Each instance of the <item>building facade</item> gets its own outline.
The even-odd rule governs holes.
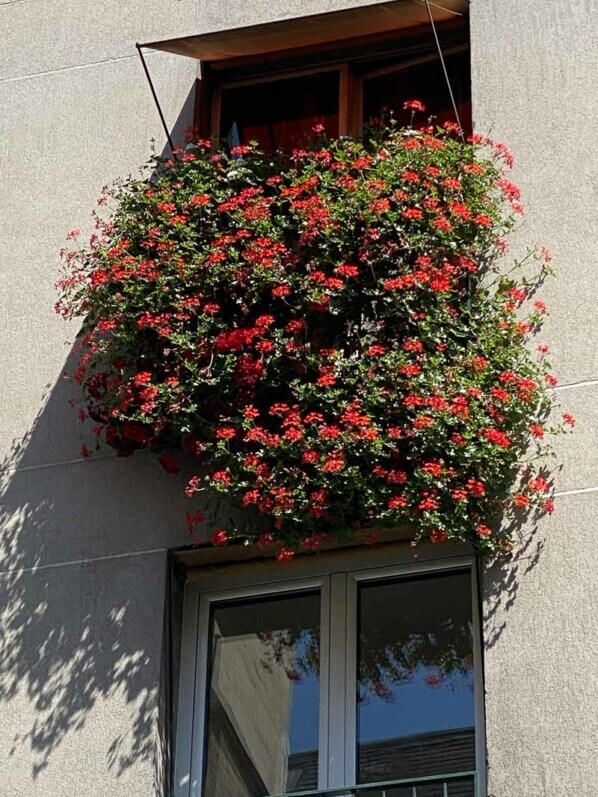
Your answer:
[[[592,321],[598,293],[592,273],[597,238],[598,6],[590,0],[529,0],[475,0],[432,4],[441,25],[444,6],[467,18],[473,129],[507,143],[516,156],[515,174],[527,210],[526,221],[510,242],[514,253],[531,241],[546,245],[553,253],[557,277],[541,289],[551,312],[543,338],[550,347],[562,408],[577,418],[576,434],[557,440],[556,510],[533,531],[524,527],[512,558],[484,569],[480,584],[472,565],[445,561],[441,552],[395,544],[388,584],[397,594],[375,596],[385,586],[370,575],[379,565],[375,550],[325,554],[316,566],[294,563],[283,578],[304,585],[306,606],[297,610],[301,653],[309,660],[314,594],[332,615],[318,665],[294,680],[280,632],[290,633],[271,602],[251,627],[249,610],[240,622],[213,596],[228,594],[235,608],[273,593],[280,576],[269,563],[209,567],[186,554],[185,497],[148,456],[118,459],[109,452],[87,461],[80,456],[79,431],[69,403],[73,388],[61,377],[71,362],[74,329],[53,314],[59,250],[73,225],[92,232],[91,211],[104,184],[135,171],[147,160],[151,139],[159,152],[169,147],[135,45],[285,21],[289,45],[268,47],[288,59],[301,21],[316,13],[369,9],[346,38],[355,39],[390,4],[352,0],[245,0],[149,0],[145,2],[14,0],[0,4],[3,209],[0,234],[3,322],[1,351],[0,648],[0,795],[200,795],[202,776],[207,795],[230,797],[351,784],[357,760],[367,782],[476,770],[478,791],[496,797],[592,796],[597,788],[598,688],[598,597],[592,568],[598,563],[594,535],[598,529],[598,326]],[[464,565],[471,581],[448,591],[464,624],[476,630],[462,701],[470,718],[423,730],[407,725],[400,745],[374,734],[359,741],[354,689],[344,663],[360,656],[354,624],[381,616],[378,607],[406,601],[425,573],[447,578],[462,579]],[[168,126],[176,143],[190,124],[210,122],[199,60],[159,48],[144,53]],[[332,16],[328,30],[317,29],[317,42],[345,45]],[[422,3],[404,0],[413,6],[414,26],[432,42]],[[327,715],[310,705],[317,670],[322,705],[326,677]],[[473,794],[467,778],[446,784],[450,794]],[[297,67],[303,71],[317,63],[313,42]],[[211,716],[205,743],[198,740],[198,717]],[[212,694],[202,693],[201,667],[212,672]],[[292,700],[303,702],[303,718],[290,721]],[[450,40],[452,57],[462,57],[464,38]],[[388,33],[396,23],[381,22],[373,37]],[[320,737],[300,733],[318,721]],[[338,133],[351,120],[339,112]],[[229,129],[224,100],[218,112]],[[484,614],[478,626],[476,591]],[[437,794],[429,783],[419,795]],[[218,47],[232,46],[224,32]],[[306,689],[293,698],[296,681]],[[244,69],[238,57],[230,69]]]

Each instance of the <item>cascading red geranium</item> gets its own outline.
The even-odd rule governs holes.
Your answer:
[[[150,447],[168,472],[178,472],[181,455],[197,459],[200,468],[184,489],[191,499],[205,490],[221,493],[251,514],[241,527],[215,528],[210,539],[217,546],[239,537],[264,544],[282,540],[281,561],[296,551],[320,548],[327,535],[375,526],[409,525],[416,539],[469,541],[483,552],[509,548],[503,516],[518,518],[523,510],[554,510],[544,466],[545,436],[575,422],[565,414],[562,424],[546,420],[554,404],[545,346],[536,361],[526,341],[541,325],[546,309],[539,299],[524,311],[534,279],[503,274],[504,239],[521,210],[519,190],[504,176],[512,160],[505,146],[476,135],[464,144],[451,124],[442,129],[385,128],[359,142],[327,140],[317,132],[313,147],[295,152],[292,158],[265,156],[250,145],[215,153],[202,141],[190,144],[177,160],[151,159],[152,178],[124,181],[100,204],[113,203],[112,217],[101,221],[89,245],[64,253],[66,268],[57,309],[64,317],[84,317],[75,379],[82,389],[80,417],[91,421],[97,437],[125,456]],[[547,250],[531,250],[520,266],[536,260],[541,277],[550,270]],[[204,516],[199,508],[187,514],[186,524],[194,540]],[[411,100],[406,109],[419,112],[421,103]]]

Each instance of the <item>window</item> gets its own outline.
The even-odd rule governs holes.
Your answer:
[[[226,61],[203,65],[206,82],[211,88],[200,97],[204,134],[215,134],[223,141],[233,145],[257,141],[265,151],[288,150],[303,146],[309,141],[314,125],[321,125],[329,136],[347,135],[360,136],[365,125],[391,110],[398,122],[410,122],[411,114],[402,110],[405,100],[416,98],[425,102],[427,113],[421,115],[421,124],[426,124],[430,115],[437,124],[456,120],[442,67],[429,29],[415,28],[362,42],[337,44],[333,49],[318,49],[302,56],[279,56],[274,60],[242,59],[232,63]],[[471,131],[470,75],[467,21],[442,23],[439,27],[445,60],[460,119],[467,133]]]
[[[289,565],[245,564],[197,572],[187,584],[177,743],[176,797],[260,797],[388,782],[386,797],[473,797],[480,794],[484,755],[476,597],[470,557],[388,566],[388,548],[363,552],[325,554]],[[405,558],[404,545],[393,558]],[[380,797],[381,789],[362,792]]]

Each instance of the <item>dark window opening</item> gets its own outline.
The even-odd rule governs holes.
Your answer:
[[[256,141],[261,148],[270,152],[279,150],[286,151],[305,146],[313,135],[312,131],[315,125],[322,125],[331,138],[339,135],[339,72],[335,70],[307,76],[289,78],[230,88],[222,88],[221,109],[220,139],[232,146]]]
[[[385,112],[391,111],[396,119],[402,123],[410,123],[411,114],[403,110],[404,101],[415,99],[422,101],[427,112],[417,114],[414,125],[424,127],[431,116],[433,125],[456,121],[440,58],[436,57],[421,63],[398,68],[385,74],[363,78],[363,122],[367,124],[371,120],[381,117]],[[457,109],[461,123],[466,134],[470,134],[472,129],[470,64],[469,51],[448,55],[445,60]]]

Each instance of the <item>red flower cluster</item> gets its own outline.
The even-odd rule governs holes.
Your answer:
[[[547,308],[537,299],[522,317],[531,284],[502,277],[497,291],[486,288],[488,271],[495,270],[521,196],[504,174],[511,157],[504,146],[476,137],[464,145],[450,126],[441,131],[388,129],[365,143],[319,141],[315,151],[296,151],[291,162],[263,157],[251,147],[237,147],[232,154],[210,152],[204,141],[189,147],[177,163],[155,158],[153,180],[129,181],[116,190],[114,218],[101,223],[89,246],[65,254],[66,268],[58,310],[65,316],[85,315],[76,380],[83,390],[80,418],[91,420],[95,433],[122,455],[152,447],[167,473],[179,472],[179,451],[198,460],[201,470],[188,481],[185,492],[191,497],[206,489],[218,491],[262,519],[257,530],[217,528],[210,538],[215,546],[241,535],[265,544],[285,541],[278,559],[288,560],[296,549],[317,549],[332,531],[407,522],[420,540],[468,540],[482,550],[498,550],[508,545],[496,522],[506,504],[513,512],[536,507],[552,512],[548,479],[531,466],[515,485],[518,462],[531,436],[538,450],[551,427],[538,420],[551,408],[545,346],[537,363],[525,346],[526,335],[537,329]],[[205,514],[199,510],[187,514],[186,523],[193,542]],[[407,110],[423,111],[420,101],[405,103]],[[543,251],[538,259],[545,270],[550,257]]]

